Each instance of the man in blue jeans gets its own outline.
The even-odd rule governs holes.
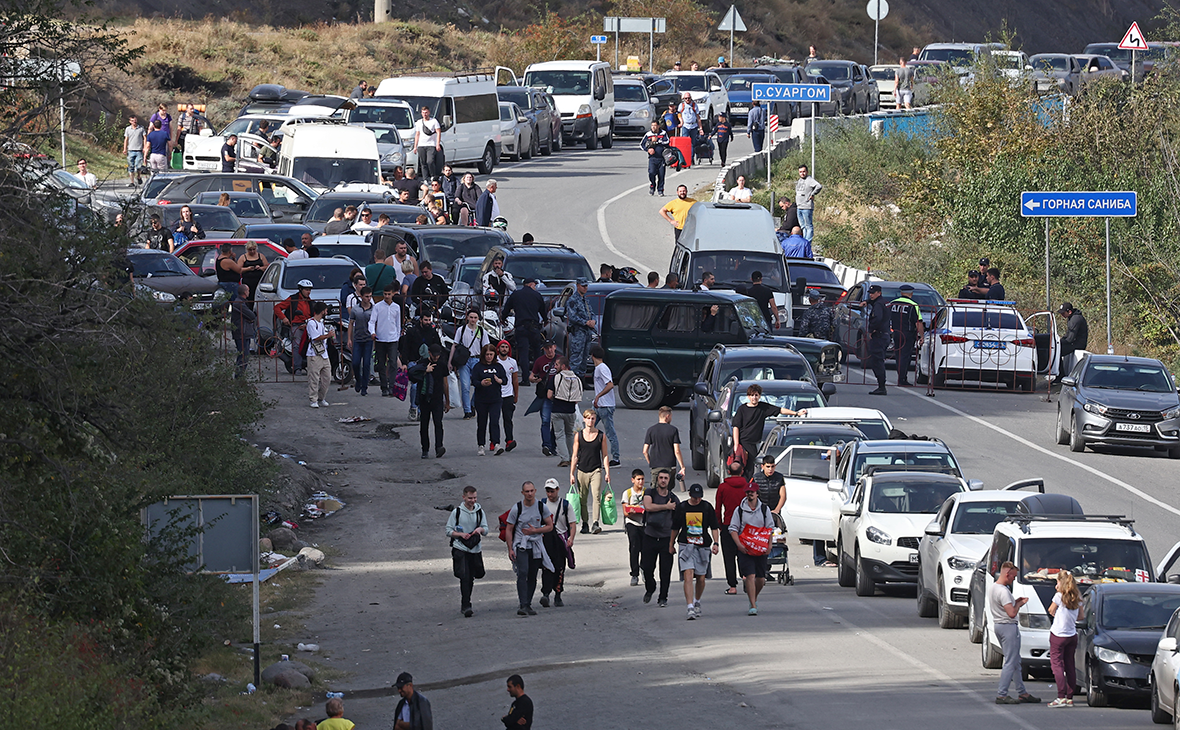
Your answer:
[[[796,183],[796,208],[803,238],[810,242],[814,235],[813,221],[814,199],[822,190],[823,186],[811,176],[807,166],[803,164],[798,171],[799,177]]]
[[[1004,562],[988,595],[988,607],[994,633],[1000,644],[1004,657],[995,704],[1039,703],[1040,699],[1028,693],[1022,680],[1021,647],[1020,629],[1017,620],[1019,610],[1028,600],[1027,596],[1014,600],[1010,588],[1017,575],[1017,568],[1012,562]],[[1014,682],[1018,697],[1008,695],[1010,685]]]
[[[545,505],[545,501],[537,500],[535,485],[529,480],[522,484],[522,500],[513,505],[507,516],[506,541],[508,545],[508,554],[516,575],[519,608],[516,614],[522,616],[537,615],[530,602],[536,590],[538,574],[542,568],[552,571],[554,567],[544,547],[543,535],[553,530],[554,520]]]
[[[620,448],[613,421],[616,403],[615,399],[613,378],[610,369],[604,364],[605,352],[601,346],[595,344],[590,353],[594,367],[593,373],[595,394],[593,405],[598,417],[598,427],[604,431],[609,442],[611,454],[610,465],[615,466],[620,464]]]
[[[536,399],[526,412],[526,416],[538,411],[541,415],[541,431],[542,451],[545,456],[553,456],[557,454],[552,427],[552,401],[547,396],[547,384],[550,377],[556,373],[557,367],[556,344],[551,340],[545,340],[541,349],[541,355],[534,360],[528,380],[536,385]]]

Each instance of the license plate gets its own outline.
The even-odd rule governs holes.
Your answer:
[[[731,109],[733,110],[737,110],[742,111],[746,110],[748,107],[744,105],[732,105]]]
[[[919,555],[916,553],[909,555],[909,561],[911,564],[915,564],[919,563]]]
[[[1115,425],[1115,430],[1118,431],[1138,433],[1151,433],[1151,426],[1147,424],[1117,423]]]
[[[1006,350],[1006,343],[997,341],[975,341],[974,345],[975,349]]]

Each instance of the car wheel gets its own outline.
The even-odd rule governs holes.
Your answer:
[[[838,575],[837,573],[838,584],[842,587],[852,587],[855,583],[855,570],[849,566],[847,556],[843,549],[842,541],[838,541],[837,551],[837,555]]]
[[[530,134],[530,144],[522,150],[522,158],[526,160],[533,157],[536,146],[536,139],[534,134]]]
[[[609,128],[607,136],[601,140],[601,146],[605,149],[609,149],[613,147],[613,140],[614,128],[612,123]]]
[[[699,442],[697,437],[694,432],[694,428],[690,424],[690,452],[692,468],[696,471],[703,471],[707,465],[707,456],[703,453],[704,449]]]
[[[1087,704],[1092,707],[1106,707],[1109,703],[1109,699],[1105,692],[1098,688],[1097,683],[1096,674],[1091,663],[1087,662],[1087,669],[1086,674]]]
[[[667,392],[660,405],[664,405],[670,407],[674,407],[680,403],[681,403],[684,398],[686,388],[682,387],[674,387],[667,389]]]
[[[1084,452],[1085,448],[1085,443],[1079,432],[1076,417],[1071,417],[1071,424],[1069,434],[1069,443],[1070,451],[1076,453]]]
[[[929,381],[929,375],[923,372],[922,367],[923,359],[920,353],[915,365],[915,380],[918,385],[926,385]]]
[[[963,624],[963,618],[959,615],[950,610],[949,605],[946,600],[944,577],[940,574],[938,578],[938,586],[937,615],[940,628],[947,629],[953,629],[962,628]]]
[[[553,138],[552,143],[552,147],[553,151],[561,151],[563,147],[563,140],[562,135],[559,131]]]
[[[551,133],[549,140],[545,145],[540,151],[543,156],[547,156],[551,155],[554,150],[554,141]]]
[[[997,669],[1001,667],[1003,662],[1003,654],[992,645],[989,627],[984,623],[981,647],[981,659],[983,667],[989,669]]]
[[[1167,453],[1170,459],[1180,459],[1180,445],[1169,448]]]
[[[980,643],[982,639],[982,628],[979,624],[979,619],[983,618],[977,614],[976,608],[974,600],[969,595],[968,606],[968,638],[971,643]]]
[[[596,150],[598,146],[599,139],[595,131],[588,136],[585,142],[585,148],[588,150]]]
[[[636,367],[627,371],[619,384],[623,404],[629,408],[649,410],[657,408],[663,400],[665,395],[664,385],[654,371],[646,367]]]
[[[1064,427],[1060,403],[1057,410],[1056,427],[1056,443],[1059,445],[1064,445],[1070,442],[1070,432]]]
[[[855,587],[856,595],[861,596],[872,596],[875,591],[875,585],[859,552],[859,548],[856,549],[855,570]]]
[[[483,155],[477,164],[477,169],[480,175],[487,175],[491,173],[495,165],[495,152],[493,146],[488,144]]]
[[[1150,700],[1150,709],[1152,721],[1157,724],[1165,724],[1172,721],[1172,716],[1161,708],[1159,704],[1158,689],[1155,674],[1151,674],[1151,684],[1152,688]]]
[[[926,618],[935,617],[938,606],[925,589],[922,579],[922,571],[919,564],[917,583],[916,597],[917,603],[917,612],[919,617]]]

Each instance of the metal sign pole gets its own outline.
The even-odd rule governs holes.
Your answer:
[[[815,173],[815,135],[816,131],[815,127],[816,119],[816,110],[817,102],[813,102],[812,107],[810,137],[811,135],[811,165],[809,169],[810,174],[814,177]]]
[[[1046,311],[1052,311],[1051,297],[1050,292],[1050,246],[1049,223],[1049,219],[1045,217],[1045,278],[1046,300]]]
[[[649,72],[654,74],[654,37],[656,22],[654,16],[651,20],[651,30],[649,34]]]
[[[1132,49],[1131,82],[1133,86],[1135,79],[1135,69],[1137,57],[1137,51]]]
[[[615,34],[616,38],[615,49],[615,53],[614,66],[617,70],[619,66],[619,27],[620,26],[616,25]]]
[[[1110,217],[1105,218],[1106,246],[1106,319],[1107,341],[1107,355],[1114,355],[1112,343],[1111,322],[1111,276],[1110,253]]]
[[[253,639],[254,683],[256,688],[261,685],[260,628],[260,583],[259,564],[260,560],[258,547],[259,541],[259,505],[257,497],[252,497],[253,525],[253,539],[254,547],[252,598]]]
[[[880,11],[881,1],[877,0],[876,1],[877,10],[875,14],[874,48],[874,65],[878,65],[879,34]]]
[[[734,29],[731,24],[730,32],[729,53],[729,61],[731,65],[733,64],[734,34]]]

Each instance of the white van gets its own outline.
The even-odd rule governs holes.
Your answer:
[[[554,98],[562,119],[563,143],[583,141],[588,149],[596,149],[601,141],[603,148],[610,148],[613,143],[615,104],[613,80],[609,63],[588,61],[554,61],[533,64],[525,69],[524,86],[543,88]]]
[[[388,78],[379,83],[373,103],[390,97],[407,103],[415,113],[415,120],[419,119],[421,107],[428,107],[442,126],[441,142],[446,163],[455,166],[474,164],[482,175],[490,174],[500,155],[500,119],[495,75],[482,73],[460,75],[429,74]],[[415,156],[411,134],[407,151],[409,157]]]
[[[278,174],[294,178],[321,192],[349,184],[376,185],[380,183],[378,146],[373,132],[364,127],[334,123],[303,123],[283,126],[283,142],[279,151]]]

